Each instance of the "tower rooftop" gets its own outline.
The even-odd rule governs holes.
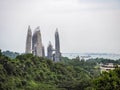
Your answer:
[[[35,33],[39,31],[40,33],[40,26],[39,26],[34,30],[34,34]]]
[[[58,28],[56,28],[56,32],[58,32]]]

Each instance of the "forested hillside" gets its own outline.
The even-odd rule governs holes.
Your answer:
[[[84,60],[80,61],[76,57],[76,59],[69,60],[68,58],[62,58],[62,61],[56,63],[46,58],[38,57],[34,56],[31,54],[26,54],[17,56],[15,59],[11,59],[5,56],[0,52],[0,90],[102,90],[120,90],[116,87],[119,87],[120,77],[118,77],[120,71],[118,68],[116,71],[112,71],[112,75],[108,73],[104,75],[105,74],[101,74],[100,76],[99,68],[96,68],[97,63],[93,62],[85,62]],[[107,89],[103,89],[106,84],[107,85],[108,80],[109,84],[110,85],[108,86],[113,85],[115,86],[111,89],[107,87]],[[106,81],[104,86],[103,85],[101,82],[104,82],[104,80]],[[114,82],[110,81],[112,80],[116,81]],[[109,79],[112,77],[114,79]],[[119,73],[114,73],[114,72],[118,72]],[[105,76],[108,79],[106,80]],[[102,85],[102,89],[101,88]]]

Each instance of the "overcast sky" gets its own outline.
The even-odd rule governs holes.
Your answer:
[[[48,42],[51,41],[54,47],[54,37],[55,29],[58,28],[60,38],[61,48],[61,52],[63,53],[67,53],[71,52],[74,53],[78,52],[82,53],[86,52],[111,53],[119,53],[120,55],[120,0],[0,0],[0,48],[3,50],[9,50],[23,53],[25,50],[26,37],[27,33],[28,25],[30,25],[33,32],[37,26],[40,26],[42,37],[42,41],[45,48],[48,46]]]

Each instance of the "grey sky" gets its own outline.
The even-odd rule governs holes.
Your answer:
[[[54,46],[54,35],[56,27],[58,28],[60,36],[61,50],[63,53],[68,52],[99,52],[116,53],[120,53],[120,0],[0,0],[0,48],[3,50],[10,50],[18,52],[24,52],[25,50],[25,44],[28,25],[30,25],[33,31],[38,26],[40,26],[42,37],[42,41],[46,49],[48,43],[50,40]]]

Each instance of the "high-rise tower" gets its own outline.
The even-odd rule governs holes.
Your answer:
[[[42,48],[42,56],[45,57],[45,49],[43,45]]]
[[[28,29],[26,42],[26,48],[25,53],[31,53],[32,49],[31,51],[32,38],[32,34],[30,26],[28,26]]]
[[[34,32],[33,34],[32,41],[32,51],[33,55],[35,55],[41,57],[42,57],[43,53],[42,55],[42,42],[41,35],[39,27],[37,27]]]
[[[54,61],[56,62],[61,60],[60,45],[59,35],[58,30],[59,29],[56,29],[55,36],[55,54]]]
[[[53,60],[53,47],[50,41],[49,44],[47,48],[47,58],[51,60]]]

